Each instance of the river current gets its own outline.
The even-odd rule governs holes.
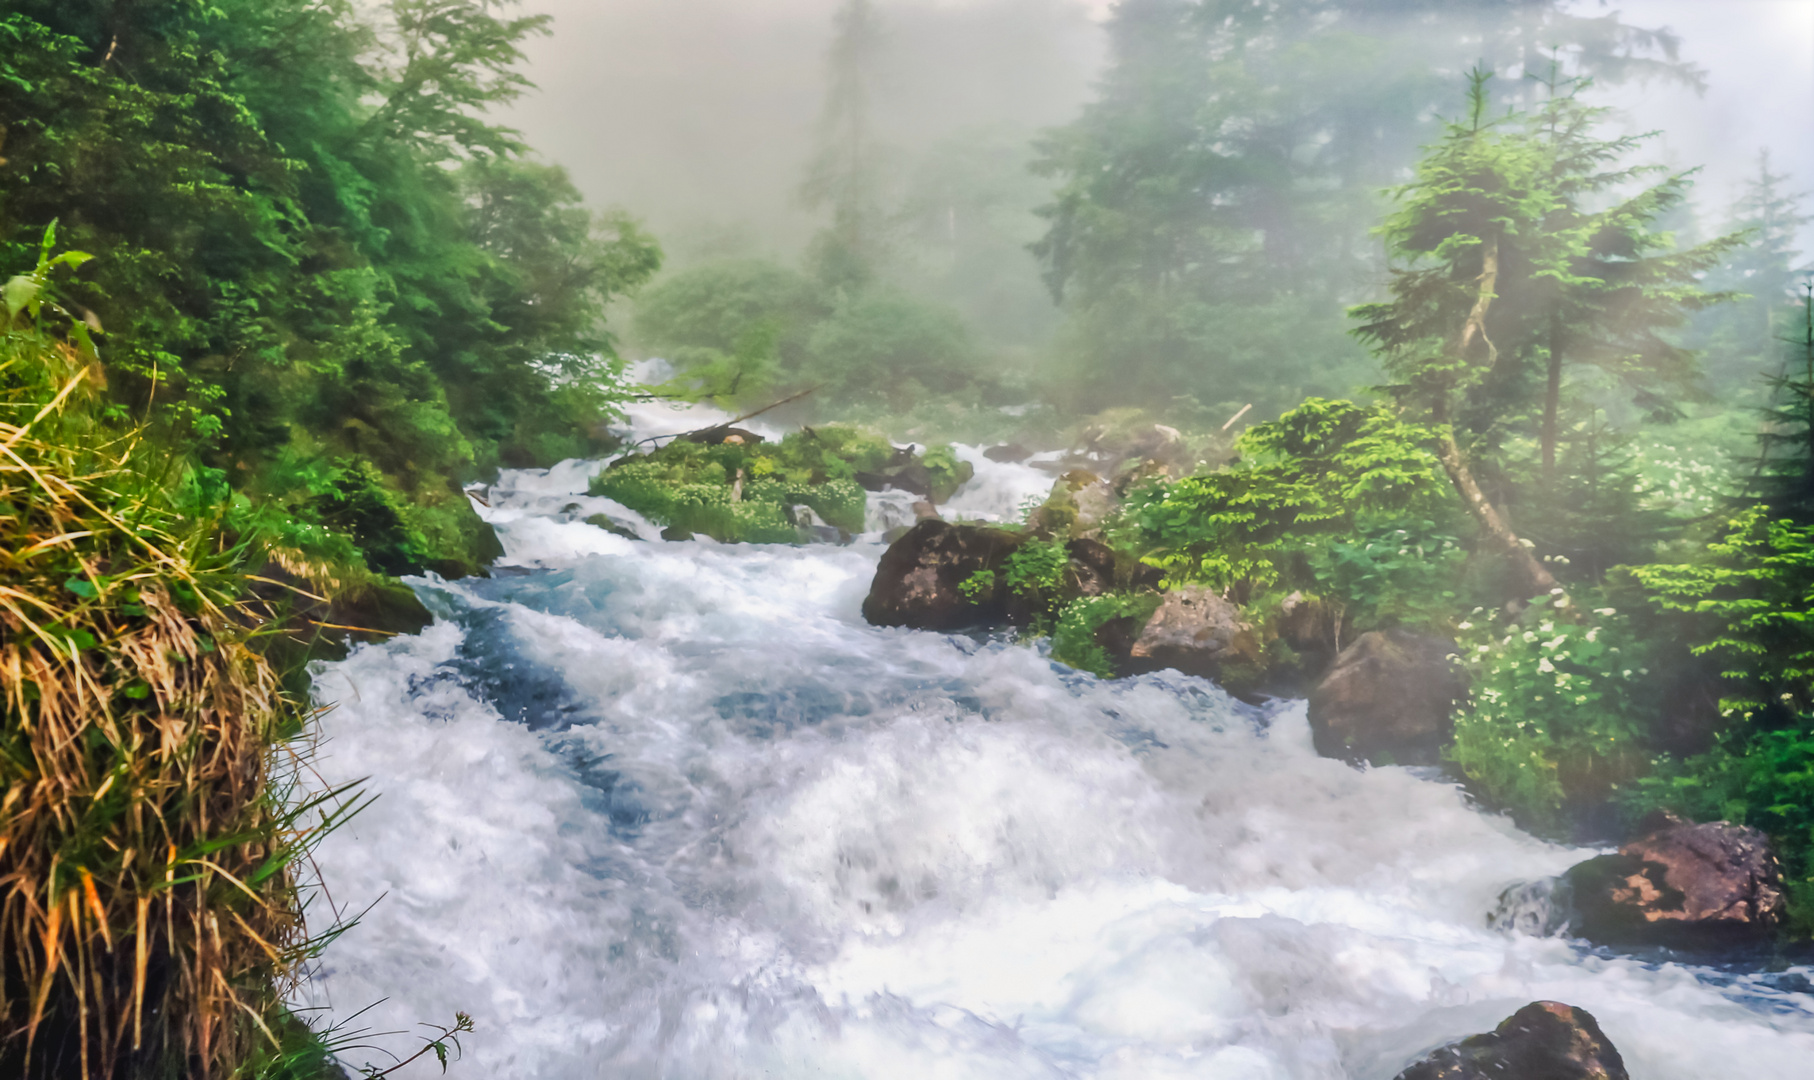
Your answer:
[[[414,581],[436,624],[317,669],[316,694],[329,710],[312,766],[322,783],[362,779],[378,799],[316,852],[326,907],[369,912],[327,949],[303,997],[330,1021],[403,1033],[465,1010],[478,1025],[447,1074],[477,1080],[845,1080],[1388,1080],[1429,1047],[1488,1028],[1533,999],[1558,999],[1592,1011],[1639,1080],[1814,1077],[1814,970],[1743,974],[1628,958],[1490,925],[1500,894],[1594,854],[1541,842],[1471,805],[1454,786],[1398,767],[1359,770],[1314,754],[1301,701],[1248,707],[1201,680],[1163,674],[1105,683],[998,640],[868,627],[858,612],[882,549],[877,533],[840,548],[669,543],[624,508],[582,495],[598,463],[571,462],[550,471],[504,473],[485,508],[508,552],[489,579]],[[971,455],[980,472],[946,512],[1000,519],[1051,484],[1048,474]],[[647,406],[634,417],[650,434],[696,426]],[[603,509],[646,537],[634,541],[582,521]],[[872,502],[875,527],[912,515],[900,497]],[[405,1055],[421,1042],[395,1033],[371,1040]],[[375,1050],[351,1050],[348,1064],[389,1063]]]

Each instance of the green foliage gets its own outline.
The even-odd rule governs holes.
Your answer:
[[[953,447],[947,443],[927,447],[921,458],[921,464],[927,469],[931,498],[936,503],[941,503],[953,497],[960,488],[974,478],[975,472],[974,466],[959,459]]]
[[[1202,580],[1224,589],[1241,582],[1269,586],[1288,574],[1306,548],[1355,535],[1357,515],[1397,516],[1430,513],[1451,497],[1439,463],[1428,447],[1431,437],[1427,429],[1401,422],[1388,409],[1312,398],[1278,420],[1249,429],[1237,444],[1243,461],[1235,467],[1141,488],[1131,494],[1116,532],[1142,551],[1147,562],[1165,570],[1173,581]]]
[[[982,603],[992,598],[998,583],[998,576],[993,569],[983,568],[974,572],[959,584],[959,592],[972,603]]]
[[[802,380],[811,329],[826,313],[818,288],[802,275],[776,264],[757,260],[728,260],[706,264],[666,277],[640,294],[636,308],[636,332],[641,346],[669,360],[687,385],[687,392],[735,403],[752,402]]]
[[[1712,655],[1724,663],[1728,690],[1720,705],[1728,716],[1761,721],[1786,710],[1792,714],[1814,711],[1814,528],[1771,518],[1764,507],[1753,507],[1730,518],[1698,562],[1634,567],[1631,572],[1660,610],[1688,616],[1696,655]]]
[[[810,405],[823,414],[905,412],[929,400],[946,398],[974,384],[977,353],[962,322],[952,310],[878,283],[859,290],[831,289],[775,264],[737,259],[693,268],[655,285],[639,300],[636,327],[643,346],[673,362],[681,377],[671,389],[689,396],[713,397],[730,404],[766,404],[779,396],[811,388]]]
[[[1714,489],[1716,482],[1706,475],[1719,467],[1717,459],[1703,467],[1672,456],[1661,459],[1670,465],[1652,465],[1652,472],[1667,476],[1663,493],[1655,492],[1645,483],[1633,439],[1595,417],[1567,428],[1561,435],[1561,454],[1548,484],[1523,485],[1507,507],[1520,524],[1520,531],[1544,553],[1545,564],[1559,580],[1598,583],[1611,567],[1654,559],[1658,544],[1680,528],[1681,519],[1669,513],[1675,505],[1693,500],[1712,501],[1694,483]],[[1516,458],[1507,471],[1535,473],[1537,463]]]
[[[1629,620],[1609,608],[1586,612],[1539,605],[1516,621],[1478,610],[1460,625],[1459,654],[1471,680],[1471,706],[1458,710],[1450,756],[1487,803],[1507,810],[1527,828],[1553,835],[1563,834],[1573,813],[1604,801],[1616,788],[1647,769],[1646,735],[1659,707],[1645,649],[1632,632]]]
[[[523,91],[520,43],[546,23],[479,0],[393,0],[367,7],[336,0],[164,0],[128,5],[30,0],[0,19],[0,129],[7,139],[0,169],[0,263],[27,263],[49,220],[67,221],[66,238],[98,256],[70,297],[107,330],[103,360],[114,406],[154,422],[156,439],[245,492],[303,515],[301,526],[333,527],[307,508],[341,500],[337,479],[356,474],[413,523],[408,558],[395,543],[375,561],[390,566],[480,566],[488,545],[456,486],[495,465],[547,464],[588,450],[614,413],[619,367],[601,322],[605,303],[653,274],[660,250],[623,214],[593,217],[561,171],[528,160],[516,135],[483,115]]]
[[[1402,624],[1441,625],[1457,607],[1459,580],[1468,555],[1460,539],[1442,530],[1433,520],[1368,517],[1357,521],[1352,534],[1307,548],[1306,560],[1317,594],[1341,598],[1345,622],[1358,632]]]
[[[843,299],[811,333],[806,381],[824,386],[825,401],[906,410],[925,397],[951,395],[972,382],[975,353],[962,322],[952,312],[890,289],[877,288]]]
[[[1758,435],[1759,453],[1747,494],[1770,507],[1774,514],[1789,517],[1803,524],[1814,523],[1814,280],[1805,283],[1799,331],[1795,338],[1793,352],[1786,358],[1781,372],[1769,380],[1770,398],[1763,412],[1764,423]]]
[[[651,453],[630,456],[615,463],[592,481],[591,493],[616,500],[658,523],[685,532],[702,533],[724,542],[782,543],[795,541],[798,535],[787,508],[806,505],[828,524],[854,534],[864,529],[868,497],[855,475],[880,470],[898,456],[890,442],[861,428],[830,425],[790,433],[780,444],[702,444],[679,439]]]
[[[1768,150],[1760,152],[1757,169],[1727,213],[1726,229],[1748,235],[1749,243],[1731,253],[1707,278],[1709,287],[1744,294],[1738,302],[1704,313],[1695,319],[1693,344],[1706,355],[1708,381],[1723,394],[1742,393],[1758,380],[1776,374],[1782,339],[1800,340],[1804,328],[1793,303],[1800,275],[1795,270],[1802,254],[1795,249],[1797,233],[1814,219],[1802,212],[1807,194],[1790,191],[1790,176],[1773,171]]]
[[[1372,377],[1367,358],[1345,336],[1336,309],[1382,270],[1364,228],[1378,217],[1378,190],[1396,182],[1430,136],[1452,73],[1473,62],[1534,71],[1541,61],[1533,50],[1559,44],[1585,69],[1610,80],[1655,75],[1694,78],[1672,59],[1674,40],[1624,24],[1616,14],[1592,19],[1570,13],[1561,2],[1328,3],[1323,0],[1125,0],[1108,20],[1110,60],[1096,102],[1041,141],[1038,167],[1056,182],[1055,198],[1043,212],[1051,227],[1034,249],[1070,318],[1067,373],[1087,380],[1080,396],[1097,402],[1166,405],[1183,392],[1207,404],[1260,402],[1263,416],[1308,395],[1337,395]]]
[[[1011,595],[1029,602],[1033,606],[1035,626],[1042,626],[1054,616],[1064,601],[1069,565],[1069,553],[1063,541],[1030,539],[1018,546],[1003,563],[999,576],[1001,583]]]
[[[1052,635],[1052,657],[1076,669],[1089,672],[1104,679],[1117,676],[1114,659],[1096,640],[1096,634],[1104,625],[1119,619],[1131,619],[1143,625],[1158,608],[1161,598],[1157,593],[1111,593],[1098,596],[1076,598],[1062,610]]]
[[[0,826],[0,872],[13,899],[0,918],[5,957],[0,966],[0,1073],[29,1080],[89,1073],[94,1076],[224,1074],[244,1060],[261,1037],[262,1016],[281,1011],[281,992],[313,952],[302,927],[296,865],[340,814],[324,807],[346,793],[295,801],[272,769],[278,743],[302,734],[309,714],[283,695],[276,674],[252,644],[260,613],[247,604],[243,562],[254,550],[215,536],[216,520],[189,503],[185,480],[141,432],[121,425],[103,397],[89,328],[71,317],[56,271],[82,264],[80,256],[53,256],[48,230],[35,270],[7,282],[8,311],[0,327],[0,673],[0,789],[8,792]]]

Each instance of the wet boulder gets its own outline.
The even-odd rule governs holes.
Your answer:
[[[975,475],[974,466],[949,455],[938,458],[919,455],[917,446],[895,449],[890,460],[876,468],[857,471],[854,479],[868,491],[881,491],[891,488],[912,493],[936,504],[947,501]]]
[[[1095,535],[1120,502],[1112,487],[1095,474],[1086,470],[1074,470],[1059,478],[1045,501],[1029,518],[1029,529],[1042,537],[1082,537]]]
[[[1396,629],[1367,632],[1338,654],[1333,665],[1310,695],[1308,716],[1316,749],[1323,756],[1376,764],[1438,765],[1442,749],[1453,736],[1453,707],[1466,695],[1466,683],[1450,659],[1456,646],[1444,638]]]
[[[1254,680],[1264,660],[1264,650],[1259,635],[1242,617],[1238,607],[1210,588],[1189,585],[1166,593],[1158,608],[1131,644],[1123,667],[1130,675],[1173,668],[1184,674],[1212,678],[1237,694]]]
[[[1641,825],[1642,834],[1615,854],[1601,856],[1576,866],[1566,874],[1575,907],[1571,927],[1581,936],[1600,944],[1688,947],[1740,944],[1768,939],[1785,921],[1786,903],[1780,864],[1763,832],[1723,822],[1695,824],[1667,815],[1656,815]]]
[[[1296,654],[1300,674],[1313,678],[1319,677],[1328,670],[1335,658],[1342,616],[1340,608],[1326,600],[1295,591],[1282,600],[1269,620],[1274,633]]]
[[[703,445],[747,445],[752,446],[766,442],[765,437],[755,432],[730,425],[722,425],[717,427],[689,433],[680,437],[687,441]]]
[[[849,543],[851,539],[850,534],[826,523],[809,505],[793,505],[786,508],[788,520],[795,526],[798,544]]]
[[[639,541],[643,539],[632,523],[618,518],[608,513],[598,513],[583,518],[585,523],[630,540]]]
[[[872,625],[934,630],[954,630],[1004,622],[1008,619],[1007,600],[992,588],[965,588],[965,583],[996,571],[1024,541],[1018,534],[995,528],[960,525],[929,517],[916,524],[890,546],[880,561],[862,612]]]
[[[1033,451],[1018,443],[1007,443],[991,447],[983,451],[984,458],[999,463],[1022,463],[1032,456]]]
[[[1519,1010],[1490,1033],[1476,1035],[1438,1049],[1400,1073],[1396,1080],[1630,1080],[1620,1054],[1601,1030],[1594,1017],[1583,1009],[1552,1001],[1537,1001]]]

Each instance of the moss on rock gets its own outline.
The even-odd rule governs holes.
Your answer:
[[[904,460],[921,464],[948,483],[962,472],[949,448],[935,448],[917,461],[910,451],[897,450],[885,438],[858,427],[830,426],[793,432],[777,444],[727,440],[716,444],[679,440],[646,454],[630,455],[617,461],[592,481],[591,494],[613,499],[674,533],[704,534],[722,542],[793,543],[800,536],[791,507],[807,506],[825,523],[849,533],[861,532],[865,523],[868,498],[858,475],[877,475]]]

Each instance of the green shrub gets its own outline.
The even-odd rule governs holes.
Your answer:
[[[898,411],[910,409],[927,397],[957,393],[973,382],[975,349],[960,318],[951,310],[892,290],[871,289],[843,299],[826,320],[816,325],[810,335],[808,381],[825,386],[818,397],[824,405],[879,404]]]
[[[1458,581],[1468,554],[1460,540],[1426,519],[1393,520],[1373,517],[1359,522],[1351,535],[1309,548],[1306,556],[1317,594],[1341,598],[1345,620],[1358,632],[1399,624],[1435,624],[1445,621],[1457,607]]]
[[[1113,678],[1118,674],[1113,657],[1096,640],[1097,631],[1109,622],[1123,618],[1133,618],[1143,625],[1158,608],[1162,598],[1156,593],[1125,594],[1114,593],[1099,596],[1078,598],[1065,607],[1058,620],[1052,636],[1052,657],[1075,669],[1092,673],[1103,678]]]
[[[857,472],[877,469],[894,457],[894,448],[885,439],[860,429],[830,426],[791,434],[778,444],[702,444],[678,440],[653,452],[620,461],[594,479],[590,493],[611,498],[668,528],[710,536],[723,542],[786,543],[798,538],[787,509],[800,504],[809,507],[826,523],[849,532],[862,532],[867,514],[867,493],[854,478]]]
[[[1603,802],[1619,785],[1640,775],[1649,766],[1645,740],[1658,708],[1656,684],[1646,665],[1646,649],[1631,632],[1628,620],[1607,607],[1592,612],[1545,606],[1534,607],[1517,621],[1476,609],[1473,620],[1460,623],[1459,654],[1471,680],[1471,703],[1457,712],[1455,738],[1449,754],[1485,802],[1508,811],[1527,828],[1553,835],[1563,832],[1574,814]]]
[[[1020,545],[1003,563],[999,576],[1001,585],[1012,595],[1031,604],[1034,629],[1044,628],[1064,603],[1069,565],[1069,553],[1063,541],[1028,540]]]
[[[1243,462],[1227,469],[1138,487],[1130,495],[1113,535],[1145,552],[1145,561],[1166,571],[1172,581],[1202,581],[1223,589],[1239,584],[1265,587],[1281,581],[1305,551],[1328,543],[1328,537],[1354,537],[1359,514],[1382,518],[1427,514],[1454,499],[1425,429],[1399,421],[1388,409],[1312,398],[1276,421],[1252,427],[1237,443]]]
[[[949,444],[928,447],[922,457],[922,463],[930,475],[930,496],[933,502],[942,503],[953,497],[960,488],[974,478],[975,470],[971,464],[960,460]]]
[[[1760,505],[1731,517],[1697,563],[1635,567],[1630,571],[1660,610],[1687,618],[1696,655],[1712,655],[1727,665],[1727,689],[1720,708],[1729,716],[1747,720],[1785,712],[1792,715],[1814,711],[1814,622],[1809,619],[1809,597],[1814,595],[1814,528],[1772,519]]]

